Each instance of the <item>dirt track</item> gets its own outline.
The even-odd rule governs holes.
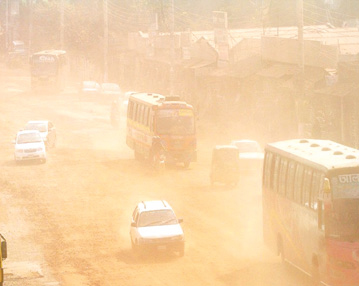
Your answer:
[[[113,129],[109,122],[109,106],[94,99],[81,98],[70,90],[62,95],[33,95],[28,92],[29,78],[14,71],[12,77],[3,71],[0,85],[1,139],[1,166],[0,181],[2,186],[0,230],[8,241],[8,258],[5,262],[5,285],[109,285],[257,285],[307,285],[307,278],[294,271],[284,271],[278,259],[263,245],[261,230],[261,193],[259,176],[243,176],[238,187],[230,189],[219,186],[212,189],[209,184],[209,166],[212,147],[227,140],[202,129],[203,122],[199,122],[198,162],[191,165],[189,169],[173,168],[160,175],[153,173],[147,165],[134,160],[132,151],[125,144],[124,120],[119,129]],[[150,257],[138,258],[132,254],[129,236],[130,217],[136,202],[148,199],[165,199],[171,204],[178,216],[184,219],[183,226],[186,238],[185,256],[180,258],[174,254],[159,253]],[[18,166],[14,164],[12,139],[27,120],[46,119],[53,121],[57,130],[57,147],[48,151],[48,162],[42,165],[29,163]]]

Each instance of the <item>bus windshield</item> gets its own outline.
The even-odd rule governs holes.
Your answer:
[[[157,114],[156,126],[156,130],[158,134],[163,135],[191,135],[195,133],[195,122],[193,112],[192,110],[184,109],[172,109],[170,110],[159,110]]]
[[[346,173],[338,174],[330,178],[333,202],[333,211],[329,220],[329,235],[333,237],[348,238],[348,239],[359,240],[359,220],[357,219],[359,216],[359,173],[357,169],[352,173]]]
[[[56,58],[54,56],[50,55],[37,55],[32,57],[32,62],[31,69],[32,75],[38,76],[45,75],[56,75],[58,70]]]
[[[332,177],[331,180],[331,187],[332,191],[333,199],[351,199],[358,198],[359,200],[359,170],[358,170],[354,173],[339,174],[337,175]]]
[[[359,219],[358,221],[359,213],[359,199],[341,199],[333,201],[333,211],[329,218],[328,225],[328,233],[330,237],[344,239],[350,241],[354,241],[359,240]]]

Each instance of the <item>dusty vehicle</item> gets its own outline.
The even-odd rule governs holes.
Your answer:
[[[172,251],[178,252],[179,256],[183,256],[185,243],[183,230],[180,224],[184,220],[180,218],[177,218],[171,206],[165,200],[154,200],[152,201],[143,201],[138,204],[133,212],[130,231],[132,249],[138,253],[143,252],[147,250]]]
[[[230,144],[235,146],[239,149],[240,169],[241,174],[246,173],[262,173],[262,167],[264,158],[264,154],[258,142],[253,140],[233,140]]]
[[[46,149],[45,144],[41,135],[40,131],[36,130],[24,130],[18,132],[15,141],[14,139],[15,149],[14,158],[16,163],[27,160],[39,160],[43,163],[47,162],[46,161]]]
[[[240,172],[239,170],[240,166],[239,155],[239,151],[237,147],[232,145],[218,145],[213,149],[212,156],[212,162],[211,164],[210,179],[212,187],[216,182],[221,183],[228,185],[237,185],[239,178]]]
[[[17,40],[12,42],[11,43],[7,54],[6,63],[9,68],[21,67],[28,63],[28,54],[27,50],[23,41],[19,41]]]
[[[55,147],[56,143],[56,130],[52,122],[51,122],[47,120],[43,120],[39,121],[28,121],[26,125],[25,126],[24,130],[39,130],[44,141],[46,147]]]

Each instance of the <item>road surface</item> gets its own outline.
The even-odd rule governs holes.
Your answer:
[[[278,286],[309,285],[306,277],[294,270],[284,270],[278,257],[267,249],[262,240],[261,184],[259,175],[242,176],[238,187],[210,186],[209,173],[211,152],[214,145],[226,143],[233,134],[222,135],[212,134],[204,122],[198,122],[198,162],[191,164],[188,169],[177,167],[168,169],[162,174],[156,174],[143,162],[136,161],[132,151],[125,145],[125,123],[123,119],[118,129],[112,128],[109,121],[110,105],[95,98],[80,97],[72,88],[59,95],[49,94],[36,95],[29,92],[29,78],[26,72],[18,70],[7,71],[1,68],[0,97],[1,170],[0,174],[1,190],[0,202],[1,206],[0,231],[8,240],[8,258],[5,262],[5,285],[59,285],[63,286],[164,285],[215,285]],[[159,253],[139,258],[132,253],[129,232],[131,214],[138,201],[164,198],[171,204],[178,217],[184,218],[183,227],[186,239],[185,256],[180,258],[175,254]],[[57,133],[57,146],[49,150],[46,164],[29,163],[16,165],[13,158],[14,147],[12,143],[16,133],[29,120],[51,120],[55,125]]]

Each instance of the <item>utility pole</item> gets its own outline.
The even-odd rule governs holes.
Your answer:
[[[173,96],[174,94],[174,71],[175,51],[175,42],[174,27],[175,23],[174,14],[174,0],[169,0],[171,1],[170,6],[170,20],[171,22],[170,27],[171,33],[170,31],[171,39],[171,53],[170,80],[170,96]]]
[[[64,0],[61,0],[60,15],[60,47],[62,51],[64,48]]]
[[[28,2],[29,14],[29,32],[28,47],[28,51],[30,55],[32,52],[32,46],[33,28],[33,0],[29,0]]]
[[[5,22],[6,36],[6,41],[5,43],[6,51],[8,51],[9,43],[9,0],[6,0],[6,18]]]
[[[104,0],[103,6],[104,8],[104,49],[104,55],[103,53],[104,59],[104,70],[103,81],[106,82],[107,82],[108,78],[108,0]]]
[[[305,109],[304,111],[305,106],[304,104],[305,100],[304,71],[304,48],[303,25],[303,0],[297,0],[297,10],[298,32],[298,66],[299,70],[298,75],[298,93],[297,97],[300,99],[296,102],[297,107],[298,132],[300,137],[304,137],[304,115]]]

